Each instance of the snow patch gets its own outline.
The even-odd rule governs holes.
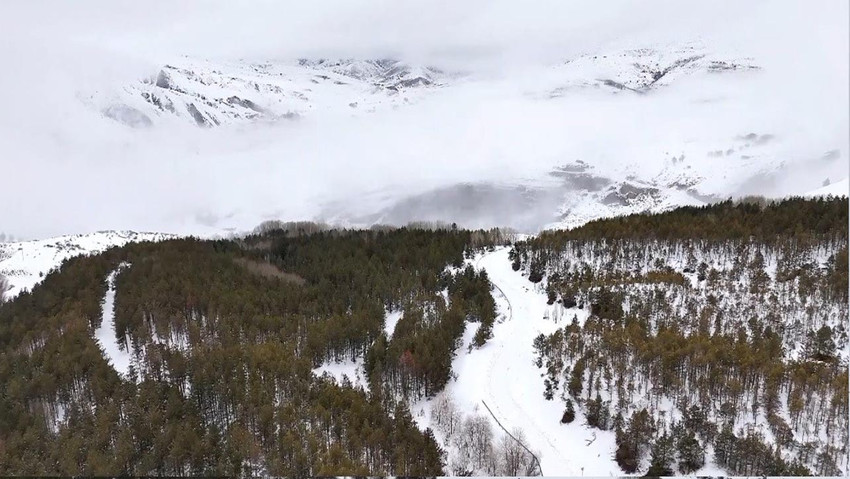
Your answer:
[[[327,361],[320,366],[312,370],[313,374],[320,377],[326,374],[333,378],[337,384],[343,384],[345,376],[350,382],[354,386],[368,391],[368,382],[366,376],[363,357],[358,357],[354,360],[347,359],[339,362]]]
[[[403,311],[399,310],[400,311],[386,311],[385,316],[385,321],[384,330],[388,339],[391,339],[397,324],[403,315]]]

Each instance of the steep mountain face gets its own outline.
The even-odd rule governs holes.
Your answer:
[[[242,62],[212,62],[187,59],[179,64],[165,65],[155,74],[110,95],[92,99],[92,105],[101,110],[104,116],[133,128],[151,127],[176,120],[204,127],[228,125],[246,125],[257,122],[278,122],[316,113],[372,111],[395,107],[414,101],[426,87],[438,87],[450,77],[435,68],[413,66],[394,60],[306,60],[254,64]]]

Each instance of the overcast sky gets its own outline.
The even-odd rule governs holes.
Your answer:
[[[717,88],[715,94],[734,96],[733,87],[747,92],[739,113],[740,127],[798,131],[797,145],[787,151],[801,153],[839,149],[846,165],[848,117],[848,5],[844,0],[771,0],[687,2],[673,0],[591,1],[414,0],[245,1],[5,0],[0,3],[0,105],[0,196],[5,206],[0,211],[0,230],[26,238],[111,228],[191,230],[198,216],[241,217],[238,228],[276,212],[293,219],[309,217],[318,211],[314,199],[353,194],[402,181],[403,176],[416,175],[436,185],[504,175],[532,174],[570,158],[592,154],[594,145],[619,140],[594,136],[603,123],[634,131],[646,116],[657,115],[658,131],[640,131],[621,140],[634,151],[651,148],[641,138],[652,136],[652,149],[658,141],[679,140],[679,125],[727,136],[735,128],[706,111],[689,118],[676,99],[660,100],[666,111],[649,106],[577,103],[600,117],[595,121],[579,121],[557,105],[530,104],[500,91],[462,90],[398,115],[348,121],[318,119],[292,130],[222,136],[186,131],[137,132],[109,123],[80,100],[136,81],[181,58],[269,60],[304,57],[357,58],[390,57],[457,70],[474,71],[509,83],[536,69],[585,53],[700,40],[711,50],[740,52],[755,59],[765,72],[758,82]],[[571,140],[555,139],[561,130],[551,125],[573,125]],[[353,170],[374,177],[370,182],[353,177]],[[281,200],[281,185],[286,185],[286,200]],[[601,154],[615,157],[625,149]],[[246,163],[260,172],[245,172]],[[298,157],[297,165],[283,159]]]

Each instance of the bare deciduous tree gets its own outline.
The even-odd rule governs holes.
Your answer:
[[[522,446],[521,442],[525,440],[523,431],[517,428],[512,432],[517,441],[507,435],[502,436],[499,447],[499,458],[502,468],[501,475],[512,476],[520,475],[525,472],[528,460],[532,458],[525,456],[530,456]]]
[[[443,392],[437,397],[432,411],[432,415],[435,425],[444,433],[447,438],[451,438],[458,430],[462,420],[461,414],[458,410],[451,396],[448,392]]]
[[[466,458],[471,463],[472,467],[475,471],[486,471],[488,464],[492,463],[491,458],[493,454],[493,431],[489,421],[486,417],[479,415],[474,415],[466,419],[460,429],[459,433],[455,438],[455,445],[460,456]]]
[[[4,302],[5,300],[5,294],[10,288],[11,290],[11,286],[6,278],[6,277],[1,274],[0,275],[0,303]]]

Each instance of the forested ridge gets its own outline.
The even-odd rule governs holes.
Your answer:
[[[0,308],[0,474],[117,475],[257,474],[292,475],[372,474],[442,475],[443,455],[430,431],[418,431],[403,399],[430,396],[441,390],[450,376],[452,358],[467,320],[491,325],[496,313],[486,275],[460,267],[473,250],[506,242],[502,232],[412,228],[342,231],[300,227],[270,230],[236,240],[205,241],[188,239],[132,244],[96,256],[73,258],[45,277],[43,283]],[[113,369],[92,333],[100,326],[107,276],[115,272],[115,323],[117,340],[134,354],[127,378]],[[311,373],[322,361],[366,355],[369,391]],[[382,329],[387,310],[405,311],[390,340]],[[486,327],[477,344],[487,341]]]
[[[757,199],[595,221],[575,230],[547,232],[514,246],[510,254],[514,266],[545,291],[564,327],[536,339],[537,363],[545,375],[541,390],[546,399],[564,401],[564,423],[579,419],[592,427],[615,432],[617,445],[612,454],[624,472],[663,475],[692,473],[710,460],[733,475],[838,475],[848,467],[848,378],[847,374],[848,264],[848,208],[846,198],[792,199],[771,202]]]
[[[0,474],[57,475],[347,475],[537,474],[540,468],[521,443],[493,433],[489,418],[476,414],[466,417],[444,392],[465,329],[477,322],[468,347],[487,347],[498,315],[487,272],[470,265],[481,250],[512,243],[504,232],[415,227],[336,230],[319,224],[271,224],[246,237],[229,240],[174,239],[155,243],[135,243],[94,256],[71,258],[34,288],[0,307]],[[546,232],[511,246],[512,266],[546,294],[557,330],[534,341],[542,397],[563,403],[562,423],[580,422],[611,433],[617,440],[611,455],[625,472],[655,475],[688,474],[711,462],[732,474],[765,475],[839,474],[848,467],[847,199],[791,199],[774,202],[756,199],[595,221],[574,230]],[[115,338],[133,357],[126,376],[118,372],[94,332],[101,329],[108,295],[113,294]],[[365,388],[314,373],[329,362],[356,360],[364,364]],[[434,397],[430,417],[436,431],[418,429],[409,409],[410,402]],[[386,330],[388,315],[403,312],[394,329]],[[450,465],[438,442],[454,448]],[[521,423],[508,425],[522,439]]]

